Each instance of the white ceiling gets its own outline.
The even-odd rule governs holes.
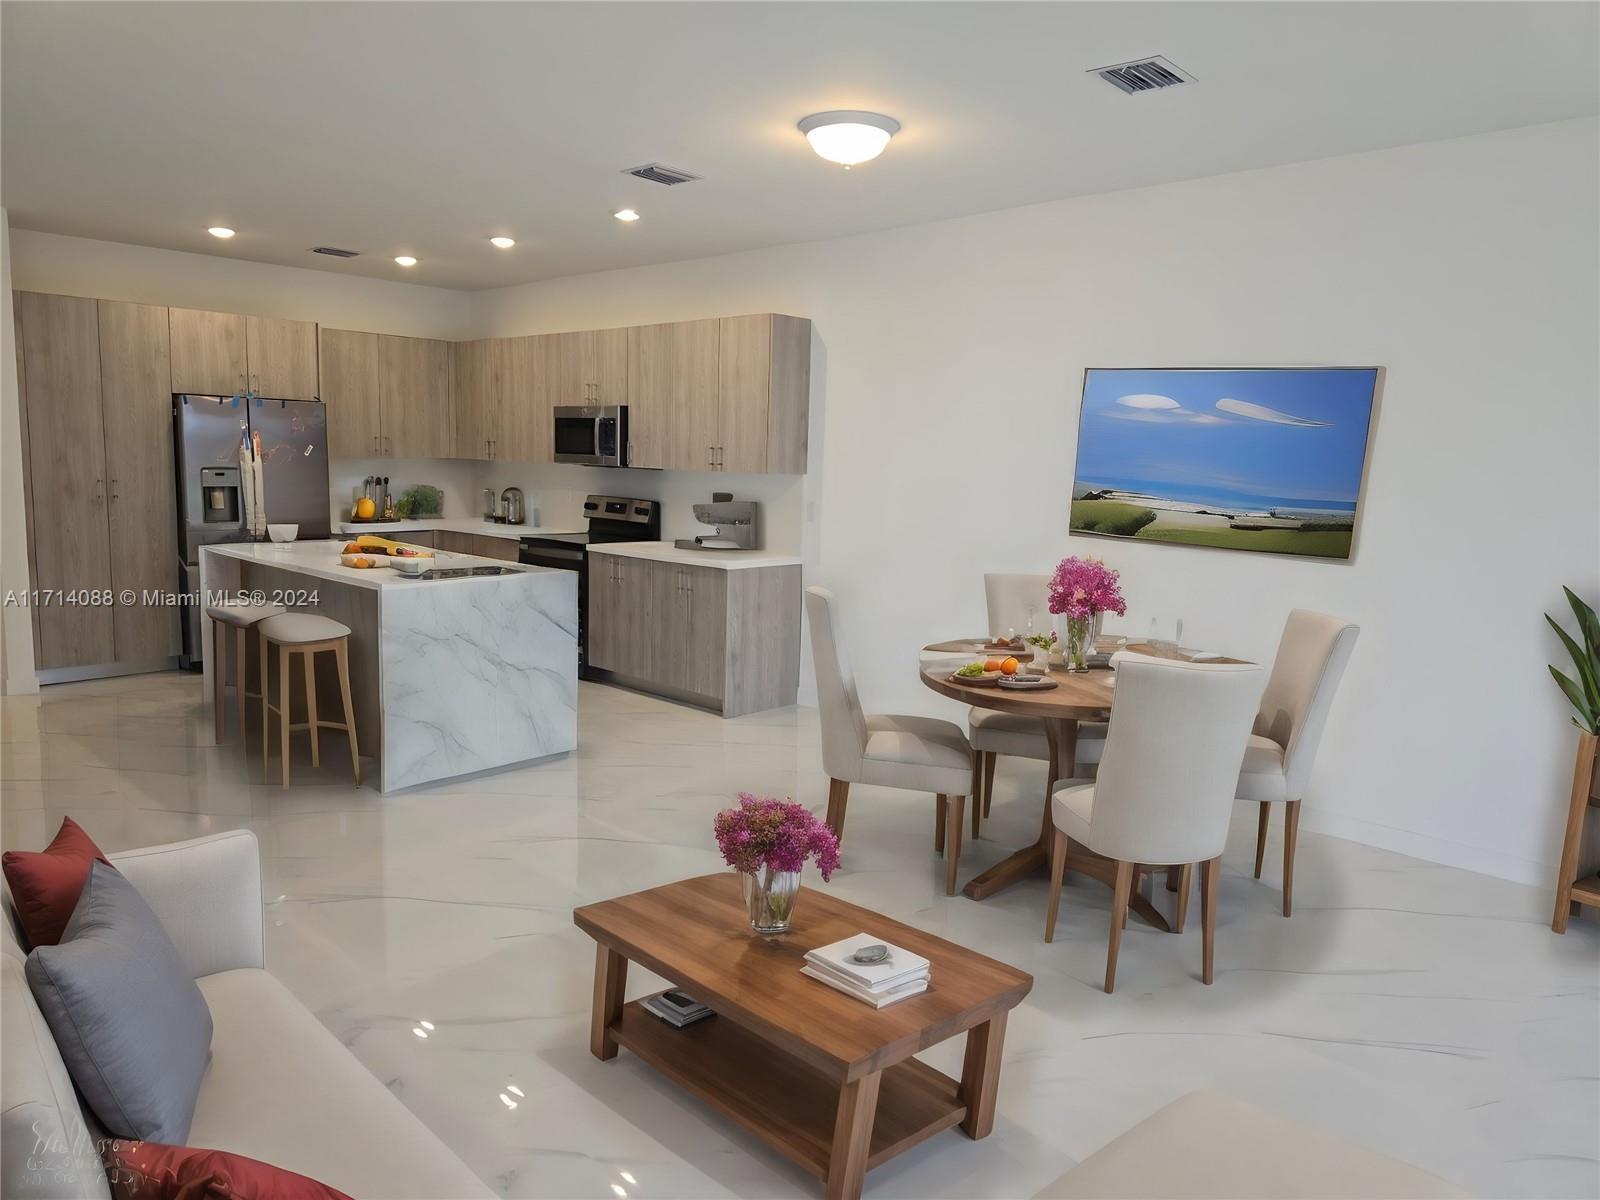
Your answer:
[[[16,227],[469,289],[855,233],[980,211],[1592,114],[1600,107],[1595,55],[1600,29],[1595,3],[309,3],[7,3],[3,4],[3,201]],[[794,123],[810,111],[862,107],[896,116],[905,126],[881,159],[846,173],[812,155]],[[1085,70],[1159,52],[1198,77],[1195,86],[1129,98]],[[618,173],[656,160],[706,176],[668,190]],[[360,250],[347,263],[306,253],[319,243]],[[626,227],[609,213],[633,205],[645,219]],[[203,233],[213,223],[240,231],[226,244]],[[519,240],[509,253],[487,245],[500,232]],[[422,259],[409,271],[391,262],[401,252]]]

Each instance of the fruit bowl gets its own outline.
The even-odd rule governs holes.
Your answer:
[[[339,557],[343,566],[360,569],[381,567],[387,560],[381,556],[369,553],[344,553]]]

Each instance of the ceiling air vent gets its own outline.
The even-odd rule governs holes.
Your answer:
[[[319,254],[342,258],[353,258],[358,256],[359,252],[328,246],[319,246],[311,248],[311,252]]]
[[[624,173],[643,180],[667,186],[672,186],[698,180],[702,177],[659,163],[651,163],[645,165],[625,170]]]
[[[1127,94],[1133,94],[1169,88],[1195,82],[1195,78],[1161,56],[1154,57],[1093,69],[1090,73],[1097,75]]]

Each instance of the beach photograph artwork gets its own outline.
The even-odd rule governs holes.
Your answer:
[[[1089,369],[1085,373],[1069,528],[1076,533],[1338,559],[1350,558],[1379,368]]]

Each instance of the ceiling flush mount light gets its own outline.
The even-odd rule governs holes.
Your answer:
[[[853,110],[840,110],[813,114],[802,119],[797,125],[818,155],[826,160],[843,165],[847,169],[854,165],[874,159],[883,152],[892,137],[901,127],[898,121],[882,114]]]
[[[393,259],[397,264],[406,267],[412,267],[416,265],[419,260],[413,256],[407,255],[398,255]]]
[[[632,208],[624,208],[614,212],[613,215],[617,220],[625,222],[634,222],[640,220],[640,214]]]
[[[516,244],[513,238],[505,236],[496,236],[489,239],[492,245],[500,249],[507,249],[512,248]]]
[[[214,237],[221,239],[228,239],[235,236],[235,230],[231,228],[222,226],[214,226],[208,228],[207,232]]]

